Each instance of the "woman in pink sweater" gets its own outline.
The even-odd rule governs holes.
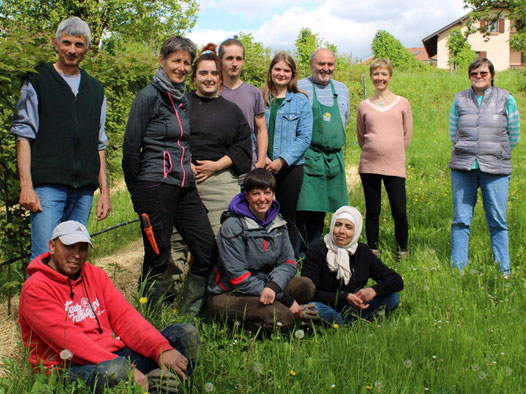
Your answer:
[[[412,117],[410,104],[404,97],[398,96],[389,90],[389,83],[392,78],[393,71],[391,62],[387,59],[380,59],[373,60],[370,66],[370,77],[375,88],[374,95],[360,103],[357,114],[357,138],[362,151],[360,159],[359,170],[365,197],[366,209],[366,234],[369,247],[378,256],[379,219],[381,208],[381,185],[382,179],[387,192],[395,225],[395,236],[398,247],[397,258],[401,259],[407,255],[408,225],[406,210],[405,171],[405,153],[410,143],[412,132]]]

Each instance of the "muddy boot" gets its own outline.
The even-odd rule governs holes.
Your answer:
[[[193,316],[197,316],[199,313],[203,305],[208,281],[207,278],[197,276],[189,272],[187,276],[184,290],[183,295],[183,313]]]

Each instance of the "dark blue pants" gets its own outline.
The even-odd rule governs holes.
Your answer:
[[[132,365],[144,374],[145,374],[159,367],[156,361],[143,356],[135,352],[129,348],[126,347],[114,353],[119,357],[98,364],[86,365],[74,365],[68,370],[64,371],[63,376],[70,378],[71,380],[80,379],[85,381],[88,387],[95,389],[95,393],[103,393],[105,388],[110,388],[115,386],[122,380],[127,380],[131,369]],[[189,362],[186,373],[189,377],[193,371],[200,348],[200,340],[198,332],[196,328],[189,324],[174,324],[165,328],[161,333],[169,341],[170,345],[188,359]]]

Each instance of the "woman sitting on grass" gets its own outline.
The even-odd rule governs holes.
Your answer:
[[[226,317],[228,322],[243,321],[246,330],[268,332],[276,325],[284,332],[293,326],[295,319],[311,317],[314,306],[300,305],[310,301],[314,292],[314,286],[311,279],[296,277],[296,263],[294,259],[294,252],[287,233],[287,224],[279,213],[279,204],[274,199],[276,184],[274,176],[265,169],[257,168],[247,174],[243,186],[244,192],[237,195],[229,204],[228,211],[223,214],[221,227],[218,234],[219,262],[209,277],[208,289],[209,295],[208,306],[210,313],[216,317]]]
[[[311,279],[316,287],[313,299],[321,320],[332,324],[336,323],[340,324],[352,322],[357,316],[367,319],[374,317],[382,310],[388,312],[396,308],[399,304],[400,300],[398,292],[403,289],[403,281],[400,275],[385,265],[369,248],[366,244],[358,243],[362,227],[362,216],[356,208],[348,206],[343,206],[336,211],[332,218],[330,232],[322,239],[312,243],[306,255],[301,275]],[[364,288],[370,277],[378,283],[373,286]]]

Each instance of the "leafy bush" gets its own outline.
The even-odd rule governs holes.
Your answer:
[[[379,30],[376,34],[372,42],[371,49],[376,59],[377,58],[388,58],[392,63],[394,67],[403,70],[418,70],[423,69],[428,66],[417,60],[410,51],[409,51],[393,36],[388,32],[384,30]]]
[[[19,185],[16,156],[16,142],[15,137],[11,132],[11,127],[15,106],[19,96],[23,78],[28,72],[33,71],[35,66],[50,59],[51,53],[48,48],[40,47],[41,41],[40,37],[27,38],[18,36],[5,36],[0,41],[0,162],[0,255],[1,259],[25,254],[29,249],[29,215],[18,205]],[[18,287],[24,280],[23,273],[13,280],[9,266],[6,277],[2,278],[2,289],[10,294],[12,289]],[[23,261],[19,271],[24,272],[25,265]]]
[[[471,49],[471,45],[469,44],[459,28],[454,28],[451,32],[450,36],[448,37],[447,44],[449,55],[449,65],[452,71],[463,70],[467,70],[470,64],[476,57],[476,53]]]

